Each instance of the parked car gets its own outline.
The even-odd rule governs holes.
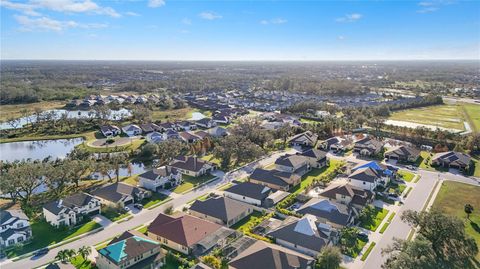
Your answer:
[[[48,253],[49,251],[49,249],[47,248],[43,248],[39,250],[34,253],[34,257],[36,257],[44,255]]]
[[[388,196],[390,198],[396,199],[400,196],[398,194],[394,193],[389,193]]]
[[[135,208],[140,210],[143,209],[143,205],[141,204],[137,204],[139,203],[133,205],[134,207]]]
[[[369,241],[368,234],[367,234],[363,232],[359,232],[357,236],[360,240],[365,241],[369,242],[367,241]]]
[[[410,170],[417,170],[417,167],[416,167],[412,165],[407,165],[406,168]]]
[[[128,207],[126,206],[125,205],[124,210],[128,212],[132,210]]]

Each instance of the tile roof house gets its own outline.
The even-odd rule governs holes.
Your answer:
[[[369,137],[366,137],[357,141],[356,140],[354,147],[353,152],[363,156],[372,156],[377,154],[380,153],[383,148],[384,144],[383,142],[373,138]]]
[[[276,170],[267,170],[259,168],[256,168],[250,176],[248,180],[252,183],[263,185],[273,189],[287,191],[292,187],[296,186],[296,185],[300,184],[301,180],[301,176],[295,173],[287,172]]]
[[[205,253],[216,245],[225,243],[224,240],[231,235],[233,231],[215,223],[189,215],[171,216],[160,213],[148,227],[148,236],[160,242],[164,245],[175,250],[188,255],[196,253]],[[217,241],[212,241],[213,238]]]
[[[100,128],[100,130],[105,137],[117,136],[118,135],[121,133],[121,129],[117,126],[113,125],[102,125]]]
[[[189,209],[189,213],[194,216],[211,221],[215,223],[229,227],[233,225],[253,212],[253,208],[249,205],[245,203],[234,200],[227,197],[212,197],[208,199],[203,201],[197,200],[191,205]]]
[[[314,147],[316,144],[318,139],[318,135],[313,133],[310,131],[306,131],[306,132],[299,134],[296,135],[289,139],[289,143],[293,146],[307,146]]]
[[[0,247],[4,248],[12,246],[18,244],[22,244],[29,241],[32,235],[29,219],[21,210],[0,210]]]
[[[275,166],[276,170],[285,172],[294,173],[300,176],[302,176],[307,173],[310,169],[309,163],[307,158],[301,155],[293,154],[287,154],[276,159],[275,164]]]
[[[182,182],[182,177],[181,173],[177,170],[169,166],[164,166],[156,168],[139,175],[139,180],[138,184],[140,187],[154,191],[161,189],[171,188],[178,185]]]
[[[328,198],[333,201],[343,204],[352,206],[360,210],[362,208],[368,204],[373,201],[373,194],[370,190],[366,190],[362,188],[357,187],[351,184],[346,180],[338,180],[333,182],[318,195]]]
[[[310,256],[315,257],[318,255],[322,248],[335,242],[338,233],[329,226],[322,223],[318,223],[316,217],[312,215],[307,214],[300,218],[290,217],[285,220],[280,227],[268,233],[267,236],[273,238],[277,244]]]
[[[308,165],[312,168],[320,168],[324,167],[328,164],[327,153],[327,152],[317,149],[312,148],[300,153],[296,154],[302,156],[307,160]]]
[[[151,192],[142,188],[136,187],[123,183],[113,183],[99,188],[92,192],[91,191],[92,195],[99,199],[102,204],[113,206],[119,205],[123,207],[129,204],[140,201],[147,197],[151,196]]]
[[[420,156],[420,150],[419,150],[415,148],[403,145],[402,145],[400,146],[399,146],[389,150],[384,153],[384,157],[390,160],[396,160],[406,162],[411,162],[413,163],[417,161],[417,160]]]
[[[151,269],[159,269],[165,264],[165,254],[161,248],[161,244],[136,231],[127,231],[120,236],[114,239],[105,247],[98,250],[98,255],[96,259],[96,266],[100,269],[140,268]]]
[[[123,127],[122,126],[122,131],[130,137],[140,135],[142,134],[142,130],[138,125],[132,124],[130,124]]]
[[[54,227],[67,226],[74,226],[82,220],[84,215],[95,215],[101,213],[101,205],[100,200],[87,193],[78,193],[63,198],[59,200],[53,201],[48,203],[43,206],[43,214],[47,222]]]
[[[246,249],[229,262],[229,269],[307,269],[314,269],[314,259],[308,256],[289,249],[278,245],[272,244],[259,240]]]
[[[354,219],[356,215],[356,211],[346,205],[335,202],[330,200],[326,198],[312,198],[298,209],[296,213],[305,214],[310,214],[316,217],[319,222],[328,224],[334,228],[341,228],[353,224]]]
[[[216,166],[215,164],[201,159],[194,156],[179,156],[169,163],[169,166],[179,171],[183,174],[190,176],[196,177],[204,175],[209,173],[215,170]]]
[[[273,191],[271,188],[262,185],[256,184],[249,182],[243,182],[232,186],[224,191],[224,196],[240,201],[250,204],[258,206],[262,206],[267,198]]]
[[[438,153],[434,155],[431,159],[431,161],[432,165],[436,165],[466,171],[470,169],[470,164],[471,166],[472,161],[470,156],[464,153],[452,151],[447,152],[439,153]]]

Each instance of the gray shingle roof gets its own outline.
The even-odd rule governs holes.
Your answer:
[[[362,168],[355,170],[351,175],[350,173],[349,178],[367,182],[371,182],[371,183],[375,182],[376,179],[380,178],[380,176],[377,171],[369,167],[365,167],[367,168]]]
[[[143,189],[126,184],[122,183],[114,183],[109,185],[101,187],[98,189],[92,192],[93,195],[104,199],[113,202],[117,202],[121,201],[123,197],[130,195],[134,197],[140,193],[145,191]]]
[[[272,191],[271,189],[265,186],[260,185],[249,182],[245,182],[238,184],[231,187],[225,190],[224,191],[224,192],[228,192],[240,195],[254,199],[262,201],[267,198]]]
[[[283,178],[288,178],[293,174],[286,172],[284,172],[276,170],[267,170],[259,168],[256,168],[250,176],[250,178],[259,181],[272,184],[279,186],[285,187],[289,185],[287,182],[282,179]]]
[[[301,214],[310,214],[320,218],[326,219],[333,223],[344,226],[348,224],[351,215],[349,210],[347,206],[324,198],[313,198],[302,206],[297,212]]]
[[[247,204],[225,197],[219,197],[217,198],[211,198],[204,201],[197,200],[191,205],[190,210],[198,212],[221,220],[226,223],[230,220],[240,215],[245,212],[250,208]]]

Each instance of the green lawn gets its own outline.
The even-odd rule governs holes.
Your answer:
[[[387,220],[381,228],[379,232],[382,234],[384,233],[384,232],[388,227],[395,215],[395,212],[392,212],[392,214],[390,214]]]
[[[214,157],[213,154],[208,154],[210,155],[206,155],[200,158],[203,160],[214,163],[219,166],[220,166],[221,162],[221,160],[219,159]]]
[[[332,159],[330,160],[330,164],[328,167],[318,168],[314,168],[302,177],[302,183],[298,185],[293,188],[292,189],[293,193],[296,194],[300,193],[309,185],[313,182],[313,180],[319,177],[323,174],[332,172],[337,166],[341,164],[341,161]]]
[[[82,225],[68,229],[55,229],[44,220],[41,220],[36,222],[32,222],[31,226],[33,238],[31,242],[27,244],[22,247],[11,249],[6,251],[8,257],[14,257],[20,255],[61,242],[72,238],[79,235],[89,232],[93,230],[101,227],[102,226],[94,221],[88,222]]]
[[[167,196],[153,191],[151,197],[144,199],[141,202],[144,207],[145,208],[149,208],[154,206],[164,201],[168,198],[170,198]]]
[[[124,218],[128,217],[131,214],[128,212],[123,212],[123,210],[121,210],[114,208],[108,208],[108,209],[104,207],[101,212],[102,215],[107,218],[113,222],[115,222]]]
[[[446,172],[448,171],[448,169],[443,167],[433,166],[431,164],[431,158],[433,155],[434,154],[425,151],[421,151],[419,161],[418,159],[417,164],[419,168],[431,171],[435,171]]]
[[[449,181],[443,182],[439,192],[433,204],[433,208],[438,209],[447,214],[456,216],[465,221],[466,232],[474,238],[480,247],[480,186],[476,186],[467,184]],[[474,207],[474,213],[470,216],[470,220],[466,220],[466,215],[464,211],[464,205],[468,203]],[[480,252],[477,255],[477,260],[480,259]]]
[[[403,184],[389,183],[388,188],[388,192],[391,193],[397,193],[399,196],[405,190],[406,186],[406,184]]]
[[[398,174],[403,180],[407,182],[411,182],[415,176],[415,174],[406,170],[400,170],[399,169]]]
[[[462,103],[461,106],[463,109],[470,124],[472,129],[476,132],[480,132],[480,105],[474,104],[470,104]]]
[[[361,258],[361,261],[365,261],[370,253],[372,251],[376,244],[375,242],[372,242],[364,253]]]
[[[478,156],[477,154],[477,158],[472,158],[473,163],[474,167],[473,176],[480,177],[480,159],[479,161]]]
[[[78,255],[70,259],[70,263],[75,266],[76,269],[95,269],[97,268],[91,261],[83,259],[84,258],[80,255]]]
[[[229,228],[236,230],[241,231],[252,228],[252,223],[256,221],[257,219],[262,217],[264,216],[261,212],[257,211],[253,211],[253,213],[241,220]]]
[[[353,258],[356,258],[361,251],[367,243],[366,241],[363,241],[359,239],[357,239],[357,243],[356,247],[352,248],[353,249],[344,250],[341,252],[345,255],[349,256]]]
[[[216,177],[210,174],[207,174],[199,177],[193,177],[185,175],[183,175],[183,183],[173,189],[173,192],[180,194],[192,189],[193,188],[198,185],[210,180]]]
[[[462,106],[457,104],[452,105],[441,105],[424,107],[420,108],[410,109],[403,110],[392,113],[389,119],[416,123],[429,125],[446,128],[451,128],[460,130],[464,130],[464,126],[463,122],[466,120],[464,112]]]
[[[374,216],[371,216],[371,218],[367,220],[361,222],[359,226],[366,229],[373,231],[375,231],[386,216],[387,215],[389,211],[385,209],[381,208],[375,207],[375,212]]]

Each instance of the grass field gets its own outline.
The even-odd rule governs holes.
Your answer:
[[[395,112],[388,118],[392,120],[411,122],[415,123],[435,126],[439,127],[456,129],[460,130],[464,130],[465,115],[461,105],[439,105],[435,106],[431,106],[422,108],[409,109]]]
[[[389,211],[385,209],[381,208],[375,207],[375,215],[370,218],[369,220],[361,222],[359,225],[361,227],[369,230],[374,231],[378,228],[380,224],[386,216],[387,215]]]
[[[462,104],[461,105],[472,128],[475,132],[480,132],[480,105],[470,104],[464,104],[466,103]]]
[[[0,105],[0,121],[5,121],[9,118],[19,118],[23,116],[20,111],[23,109],[28,109],[31,115],[37,107],[43,111],[51,109],[61,108],[65,106],[65,101],[45,101],[43,102],[34,103],[28,104],[6,105]]]
[[[457,182],[445,181],[442,185],[433,205],[433,208],[438,209],[447,214],[453,215],[465,221],[466,232],[473,237],[474,237],[478,245],[480,245],[480,186],[476,186]],[[466,219],[466,215],[464,211],[464,205],[468,203],[474,207],[474,211],[469,220]],[[477,255],[477,260],[480,260],[480,252]]]
[[[184,182],[178,186],[173,189],[173,192],[178,193],[182,193],[187,191],[195,187],[195,186],[203,183],[214,178],[215,176],[209,174],[198,177],[193,177],[185,175],[183,175],[183,178]]]

